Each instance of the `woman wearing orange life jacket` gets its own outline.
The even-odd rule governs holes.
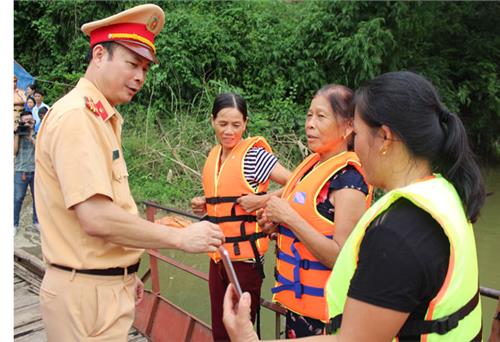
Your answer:
[[[202,179],[205,197],[195,197],[191,203],[193,212],[200,215],[205,215],[209,221],[219,224],[224,233],[226,241],[224,245],[230,254],[236,272],[243,291],[249,291],[253,300],[251,317],[254,322],[259,305],[260,293],[263,277],[263,257],[268,247],[268,239],[256,222],[255,212],[244,210],[249,207],[242,195],[263,193],[267,191],[270,179],[284,186],[290,174],[288,170],[281,166],[264,137],[241,138],[246,129],[247,119],[246,103],[241,96],[231,93],[217,95],[212,110],[212,125],[219,143],[210,151],[203,170]],[[210,254],[209,284],[212,319],[212,333],[215,341],[227,341],[229,338],[222,322],[223,297],[229,282],[218,252]],[[263,207],[268,196],[254,196],[252,203]]]
[[[327,85],[318,91],[312,101],[306,117],[305,128],[309,148],[314,153],[309,156],[296,168],[284,189],[281,198],[273,197],[268,201],[262,219],[262,224],[266,221],[278,223],[276,278],[276,286],[271,290],[274,294],[273,300],[279,302],[287,309],[286,322],[286,337],[291,338],[322,334],[327,320],[326,303],[323,288],[331,272],[333,265],[340,250],[356,223],[370,204],[372,192],[364,177],[359,160],[355,153],[350,151],[353,113],[349,108],[353,93],[346,87],[338,85]]]

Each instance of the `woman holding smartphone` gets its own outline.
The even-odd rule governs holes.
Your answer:
[[[248,121],[246,103],[242,97],[233,93],[218,94],[214,102],[211,121],[219,144],[212,148],[205,163],[202,175],[202,179],[205,196],[194,198],[191,203],[194,214],[205,215],[207,220],[219,224],[225,235],[225,247],[228,251],[243,291],[249,292],[252,297],[251,319],[253,323],[259,306],[260,294],[263,277],[263,257],[268,247],[268,238],[261,230],[256,221],[255,212],[245,210],[238,199],[245,194],[259,194],[267,191],[270,179],[283,186],[291,173],[281,165],[273,154],[269,145],[263,137],[242,138]],[[212,319],[212,333],[215,341],[228,341],[229,337],[222,322],[222,313],[223,299],[229,280],[222,264],[220,252],[210,254],[209,284]],[[262,196],[256,199],[264,205],[266,197]]]
[[[432,84],[421,76],[409,71],[386,73],[368,82],[356,92],[354,125],[355,149],[364,167],[369,183],[388,191],[361,218],[343,247],[325,288],[328,306],[329,332],[337,335],[315,336],[307,341],[390,341],[396,338],[401,341],[481,341],[481,305],[479,299],[477,254],[472,224],[476,221],[485,199],[485,190],[480,171],[469,145],[465,129],[459,117],[444,106]],[[236,306],[231,288],[226,293],[225,322],[233,341],[253,341],[257,338],[245,320],[249,298],[245,293]]]

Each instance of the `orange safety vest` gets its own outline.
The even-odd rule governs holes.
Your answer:
[[[277,258],[275,275],[276,283],[272,291],[274,293],[273,300],[278,302],[288,309],[301,315],[321,320],[326,322],[328,318],[326,312],[326,301],[324,295],[324,288],[332,269],[323,265],[307,248],[286,225],[280,225],[277,243]],[[320,192],[331,177],[348,165],[354,166],[360,174],[364,176],[358,157],[354,152],[343,152],[314,167],[319,161],[319,154],[315,153],[306,158],[295,170],[284,189],[282,198],[287,200],[293,209],[320,233],[331,239],[335,233],[335,223],[321,215],[317,209],[317,199]],[[370,206],[372,195],[372,187],[368,186],[369,190],[366,200],[366,208]]]
[[[202,175],[203,187],[206,199],[207,213],[206,219],[219,225],[225,236],[227,242],[223,245],[228,251],[232,260],[238,260],[255,258],[256,262],[260,263],[260,258],[267,250],[269,241],[265,233],[261,231],[256,221],[255,212],[249,213],[242,209],[235,201],[244,194],[264,193],[269,186],[269,179],[264,183],[259,184],[256,190],[251,187],[244,175],[244,158],[249,149],[253,147],[260,147],[271,153],[271,148],[264,138],[258,136],[241,140],[233,149],[221,165],[220,158],[222,151],[222,145],[217,145],[211,150],[205,163]],[[221,259],[219,251],[208,254],[216,263]]]

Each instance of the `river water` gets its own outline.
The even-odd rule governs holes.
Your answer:
[[[488,192],[494,192],[487,199],[485,206],[481,213],[481,217],[475,225],[475,231],[479,261],[480,279],[480,285],[500,290],[500,269],[499,265],[500,257],[500,168],[485,169],[484,174]],[[160,271],[162,293],[176,304],[192,313],[197,317],[208,323],[210,322],[210,309],[208,288],[206,282],[193,276],[189,276],[171,266],[162,265]],[[191,255],[180,252],[170,251],[163,251],[163,253],[202,271],[208,272],[208,257],[201,255]],[[274,286],[273,277],[274,259],[271,247],[267,254],[265,267],[267,276],[262,287],[262,297],[271,300],[270,288]],[[483,337],[489,336],[493,314],[496,306],[496,301],[485,297],[481,297],[483,308]],[[262,338],[269,339],[274,338],[274,313],[262,308],[261,328]],[[141,267],[147,268],[145,259]],[[285,326],[282,321],[282,331]]]
[[[488,197],[480,218],[475,225],[475,231],[479,261],[480,285],[500,290],[500,269],[499,265],[500,257],[500,167],[484,169],[487,191],[494,193]],[[189,275],[171,266],[160,263],[161,291],[163,295],[177,305],[204,321],[210,324],[210,309],[208,287],[205,281]],[[40,257],[38,232],[30,229],[31,216],[31,202],[28,195],[25,201],[21,217],[21,231],[15,238],[15,247],[20,247]],[[208,255],[193,255],[176,251],[166,250],[162,253],[204,272],[208,272]],[[489,334],[496,301],[482,296],[483,312],[483,335],[486,339]],[[274,259],[271,248],[267,255],[265,266],[267,276],[263,283],[262,296],[267,299],[271,299],[270,289],[273,285],[273,277]],[[274,338],[274,313],[262,308],[261,324],[262,338],[269,339]],[[150,264],[146,255],[141,264],[140,274],[144,273]],[[150,283],[146,283],[146,287],[150,287]],[[284,325],[282,321],[282,330]]]

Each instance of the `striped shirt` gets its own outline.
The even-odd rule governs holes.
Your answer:
[[[271,173],[278,161],[277,157],[260,147],[251,147],[248,151],[244,158],[243,164],[244,168],[244,174],[245,178],[253,189],[256,191],[259,184],[267,181]],[[254,263],[256,262],[255,258],[250,258],[248,259],[238,260],[239,262]],[[264,265],[264,255],[260,255],[260,262]]]
[[[263,183],[267,181],[272,171],[276,165],[278,161],[276,156],[266,151],[265,149],[256,147],[251,147],[245,156],[244,161],[244,174],[245,178],[249,183],[254,190],[256,190],[259,184]]]

